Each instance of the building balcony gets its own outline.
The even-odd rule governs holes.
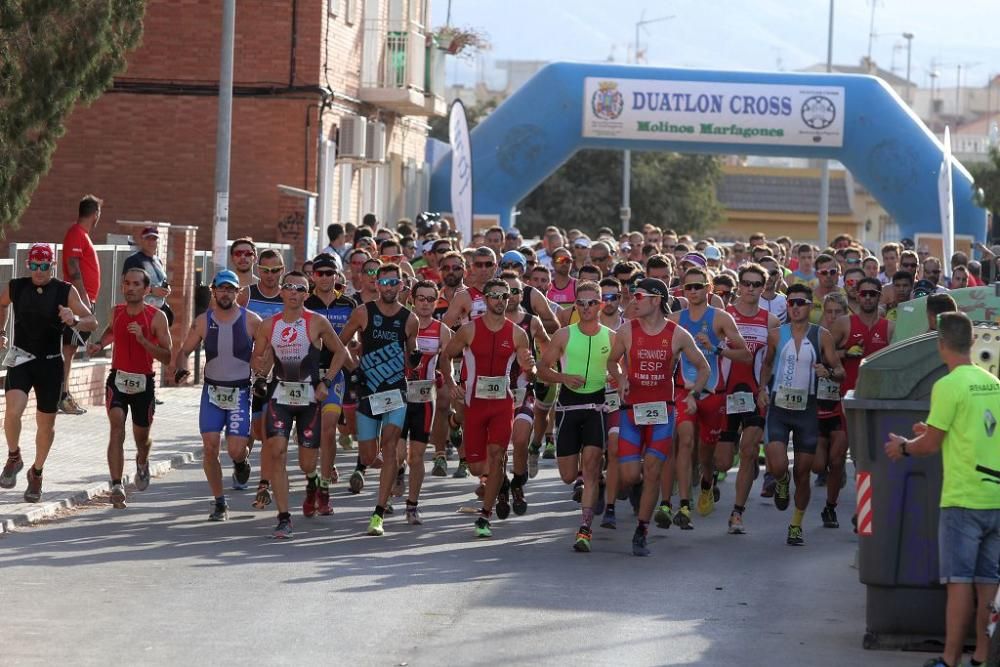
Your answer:
[[[445,115],[444,95],[436,91],[444,87],[444,64],[438,50],[430,45],[423,26],[411,21],[387,21],[367,18],[364,23],[361,82],[359,97],[363,101],[402,115],[425,116]]]
[[[966,164],[980,162],[988,161],[991,147],[996,146],[997,142],[996,138],[990,135],[957,134],[951,133],[952,155],[961,162]],[[938,138],[943,141],[943,134],[939,134]]]

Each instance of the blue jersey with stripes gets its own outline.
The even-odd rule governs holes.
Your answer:
[[[710,370],[709,378],[705,386],[706,390],[713,391],[721,390],[724,384],[721,370],[720,357],[717,348],[721,340],[714,331],[714,318],[718,309],[709,306],[704,314],[698,321],[691,318],[690,310],[686,309],[681,311],[678,324],[689,332],[694,339],[696,344],[708,362]],[[697,378],[697,368],[693,366],[682,356],[680,368],[683,379],[688,383],[694,383]],[[697,335],[703,333],[708,337],[711,347],[703,347],[698,341]]]
[[[205,377],[207,382],[221,386],[248,386],[250,379],[250,360],[252,352],[253,342],[246,330],[246,308],[239,307],[239,316],[232,322],[220,322],[214,318],[212,309],[206,310],[206,332],[204,344],[206,355]]]
[[[261,292],[257,284],[249,286],[249,298],[246,308],[260,316],[262,320],[282,312],[284,306],[281,297],[280,290],[275,296],[271,297],[264,296]]]

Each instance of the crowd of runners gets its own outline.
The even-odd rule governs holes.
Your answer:
[[[114,308],[110,323],[98,323],[76,286],[53,277],[53,248],[39,243],[29,249],[26,277],[13,279],[0,295],[0,331],[14,317],[13,341],[0,336],[7,353],[5,430],[9,452],[0,487],[13,488],[24,465],[19,444],[21,418],[31,389],[37,400],[36,458],[26,473],[25,501],[38,502],[62,386],[64,336],[105,329],[87,348],[90,355],[112,346],[106,403],[110,427],[108,454],[112,502],[121,509],[130,501],[123,481],[125,425],[130,410],[137,449],[135,487],[147,488],[155,394],[154,359],[165,365],[168,379],[183,382],[191,353],[203,346],[206,357],[199,422],[213,521],[225,521],[231,511],[220,456],[223,440],[232,465],[230,487],[247,490],[252,483],[251,451],[261,448],[253,508],[278,510],[274,538],[292,537],[293,507],[305,517],[332,515],[331,490],[342,481],[354,495],[373,488],[368,535],[379,536],[399,508],[410,525],[421,525],[420,495],[426,473],[463,479],[457,493],[475,492],[483,502],[473,525],[475,537],[490,538],[495,520],[530,512],[530,487],[543,459],[552,459],[581,513],[571,541],[575,551],[590,552],[593,530],[616,530],[622,507],[632,506],[634,555],[648,556],[648,528],[690,530],[720,502],[719,483],[736,467],[727,533],[740,536],[753,528],[747,504],[754,481],[763,474],[760,493],[782,511],[791,508],[786,544],[801,546],[813,486],[825,487],[813,525],[839,529],[838,500],[847,479],[848,434],[840,399],[856,384],[861,359],[890,344],[898,304],[927,294],[930,315],[956,309],[947,288],[975,285],[980,268],[959,252],[952,259],[951,284],[944,286],[941,261],[925,251],[889,242],[875,255],[845,234],[827,248],[754,234],[744,243],[720,243],[653,227],[621,236],[603,228],[593,236],[549,226],[538,243],[528,243],[515,231],[494,227],[459,245],[444,218],[428,212],[389,230],[370,221],[356,228],[331,224],[329,247],[296,271],[274,250],[259,251],[251,238],[237,239],[229,247],[229,267],[212,277],[212,302],[175,346],[163,310],[148,302],[158,276],[137,265],[120,276],[123,303]],[[298,447],[298,472],[288,472],[289,442]],[[338,451],[354,469],[341,477],[335,464]]]

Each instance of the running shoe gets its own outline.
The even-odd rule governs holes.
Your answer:
[[[339,434],[339,445],[342,450],[350,450],[354,448],[354,443],[350,435],[346,433]]]
[[[583,495],[584,487],[584,481],[578,478],[574,484],[572,494],[572,500],[577,503],[581,503]]]
[[[290,517],[284,518],[279,517],[277,525],[272,536],[275,539],[290,539],[292,536],[292,522]]]
[[[930,659],[923,663],[923,667],[948,667],[948,665],[945,661],[943,657],[936,657]]]
[[[321,487],[317,489],[315,507],[317,513],[322,516],[328,516],[333,514],[333,510],[330,504],[330,496],[329,489],[324,489]]]
[[[220,522],[228,520],[229,516],[228,505],[224,503],[213,503],[213,509],[208,518],[209,521]]]
[[[475,533],[477,538],[488,538],[492,536],[490,522],[484,517],[480,515],[475,524]]]
[[[632,539],[632,552],[634,556],[641,557],[647,557],[651,553],[647,545],[647,537],[644,531],[637,528]]]
[[[701,489],[699,495],[696,506],[697,512],[702,516],[706,516],[714,512],[715,500],[711,489]]]
[[[823,487],[827,486],[828,472],[825,470],[816,474],[815,484],[814,482],[815,487]]]
[[[249,457],[243,461],[234,462],[232,476],[232,488],[236,490],[243,490],[247,488],[250,476],[253,468],[249,462]]]
[[[313,517],[316,513],[317,492],[318,488],[311,483],[307,483],[305,496],[302,507],[303,515],[304,517],[309,518]]]
[[[721,471],[721,470],[714,473],[714,479],[715,483],[721,483],[725,481],[727,477],[728,473],[727,471]],[[738,463],[734,463],[734,465],[738,465]]]
[[[442,477],[447,477],[447,457],[443,454],[439,454],[434,457],[433,466],[431,472],[431,476]]]
[[[777,480],[773,499],[776,508],[782,511],[786,510],[788,508],[790,496],[790,482],[789,478],[790,476],[787,472],[783,480]]]
[[[713,501],[716,503],[720,502],[721,492],[717,484],[713,484],[712,491]]]
[[[127,506],[126,500],[127,498],[125,489],[122,483],[113,484],[111,491],[110,498],[113,505],[116,509],[125,509]],[[33,476],[33,472],[29,470],[28,476],[30,480]]]
[[[729,518],[728,525],[728,534],[735,535],[742,535],[746,533],[742,519],[742,515],[738,512],[732,512]]]
[[[672,509],[669,505],[664,504],[660,504],[655,511],[653,519],[657,526],[663,529],[669,529],[672,524],[674,519]]]
[[[406,520],[409,525],[422,525],[423,523],[421,515],[417,507],[407,506],[406,511],[405,509]]]
[[[142,491],[146,490],[149,486],[150,482],[150,469],[148,460],[146,464],[140,464],[136,461],[136,470],[134,482],[137,490]]]
[[[495,507],[497,518],[504,520],[508,518],[511,510],[510,499],[510,486],[509,481],[505,476],[498,494]]]
[[[62,398],[58,404],[58,410],[66,414],[75,415],[80,415],[84,414],[88,411],[81,407],[70,394],[66,393]]]
[[[615,512],[609,507],[605,509],[602,521],[600,525],[603,528],[612,529],[616,529],[617,522]]]
[[[765,498],[769,498],[773,497],[775,492],[776,480],[772,474],[766,471],[765,470],[764,478],[760,495]]]
[[[385,506],[384,513],[386,515],[394,515],[394,509],[391,497],[387,502]]]
[[[839,522],[835,508],[828,505],[822,510],[821,515],[824,528],[833,528],[831,529],[839,528]]]
[[[6,463],[0,476],[0,488],[10,489],[16,486],[16,482],[17,474],[24,468],[23,460],[19,451],[14,454],[9,454]]]
[[[453,478],[460,479],[469,477],[470,473],[468,463],[464,461],[460,461],[455,471],[452,476]]]
[[[392,493],[393,497],[401,497],[405,491],[405,472],[398,472],[393,486]]]
[[[765,445],[761,444],[758,450],[758,465],[763,467],[766,463],[766,458],[764,446]]]
[[[803,530],[800,526],[789,525],[786,542],[789,546],[804,546]]]
[[[539,468],[539,462],[541,449],[541,445],[537,443],[532,443],[529,445],[528,456],[528,476],[532,479],[537,476]]]
[[[592,533],[591,529],[585,526],[581,526],[575,536],[574,551],[587,553],[591,551],[591,545]]]
[[[370,519],[368,526],[367,535],[372,536],[380,536],[384,535],[383,518],[374,513]]]
[[[673,518],[673,523],[682,530],[692,530],[694,527],[691,518],[690,507],[681,506]]]
[[[42,476],[35,473],[32,465],[26,473],[27,483],[27,487],[23,496],[25,502],[31,503],[35,503],[39,502],[41,498]]]
[[[263,509],[272,503],[272,495],[269,483],[260,482],[252,506],[256,509]]]
[[[365,473],[359,470],[355,470],[350,477],[348,485],[352,494],[358,494],[363,490],[365,483]]]
[[[527,512],[528,506],[524,492],[524,487],[522,486],[515,487],[511,486],[512,507],[515,514],[521,516]]]
[[[542,456],[543,459],[551,460],[556,458],[556,449],[555,442],[547,435]]]

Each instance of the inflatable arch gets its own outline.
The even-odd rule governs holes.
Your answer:
[[[498,217],[501,225],[509,228],[513,207],[580,148],[648,150],[836,159],[844,164],[895,220],[903,237],[941,233],[937,181],[943,158],[943,146],[887,84],[878,78],[860,75],[776,72],[732,72],[603,64],[553,63],[540,70],[471,132],[475,216]],[[972,177],[959,163],[952,161],[955,233],[984,239],[987,213],[973,203]],[[447,151],[432,170],[430,204],[432,210],[450,211],[451,154]]]

